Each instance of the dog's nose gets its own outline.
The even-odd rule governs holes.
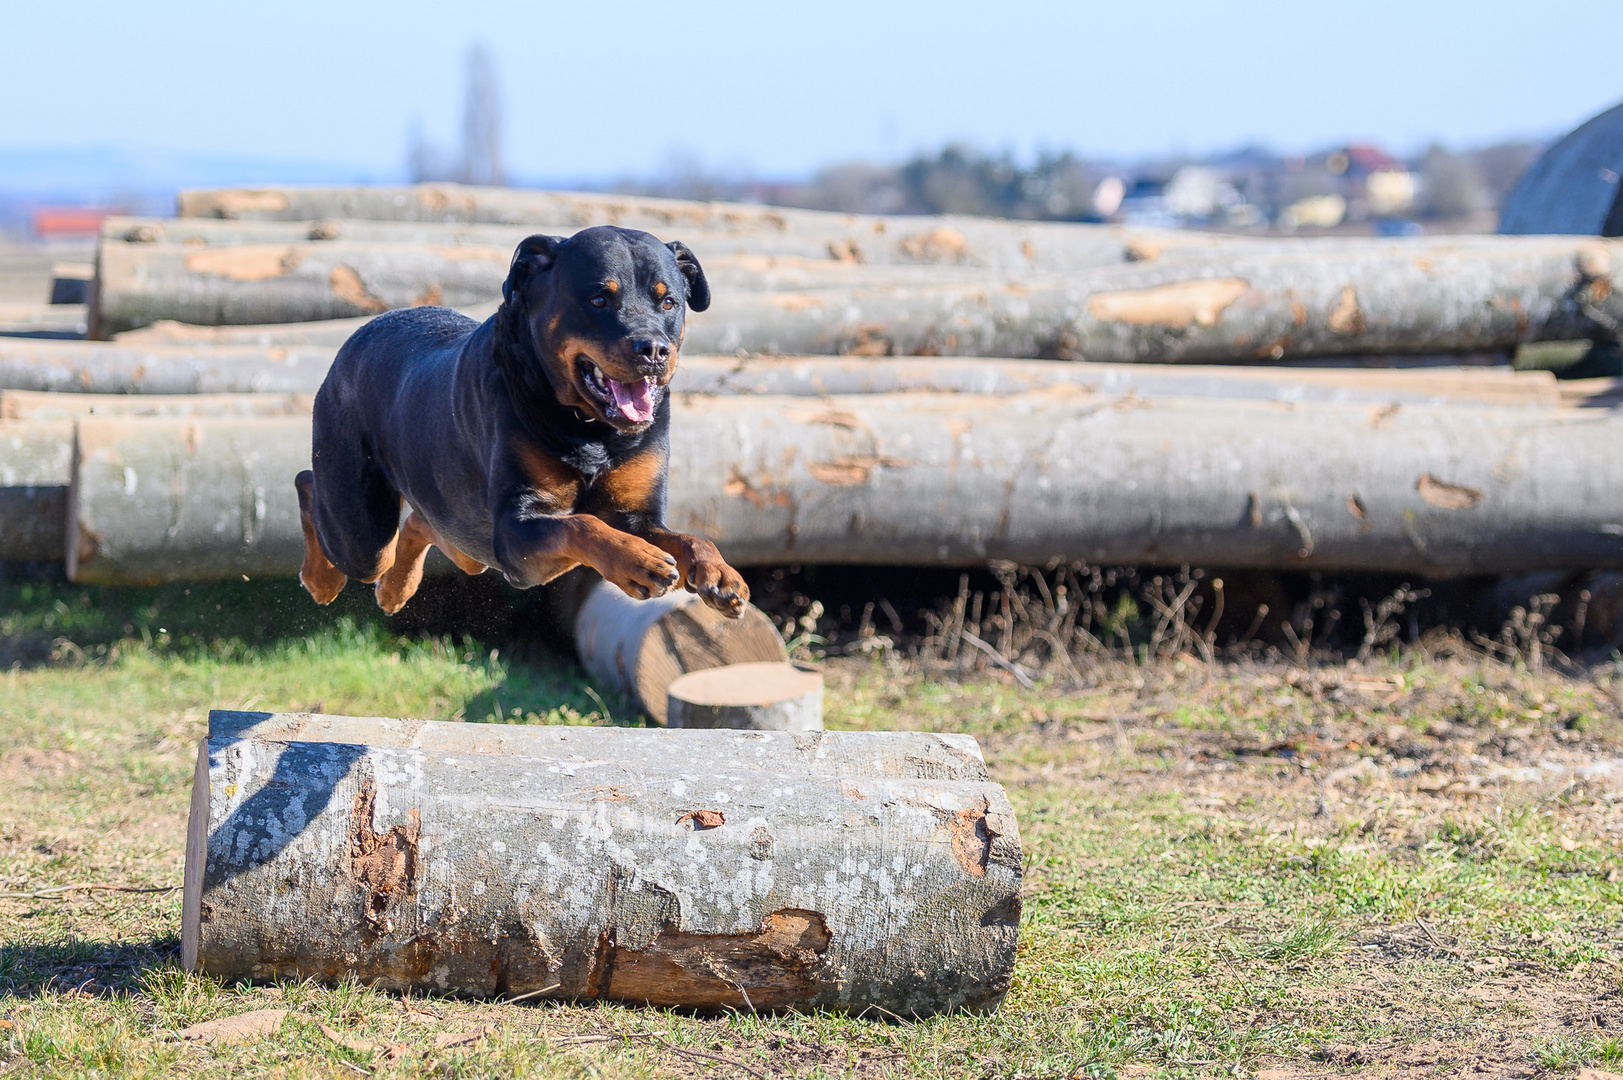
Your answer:
[[[645,339],[638,339],[633,342],[633,348],[636,359],[636,365],[641,369],[662,371],[669,361],[671,352],[669,343],[663,340]]]

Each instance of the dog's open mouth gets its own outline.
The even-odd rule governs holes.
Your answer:
[[[653,419],[655,405],[653,396],[656,383],[654,379],[645,377],[631,382],[623,382],[609,378],[597,365],[588,359],[582,358],[578,361],[583,387],[606,406],[611,415],[617,414],[635,423],[645,423]]]

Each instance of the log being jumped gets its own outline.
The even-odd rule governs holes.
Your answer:
[[[183,921],[183,964],[223,979],[355,979],[387,989],[484,997],[599,999],[706,1010],[871,1009],[904,1017],[994,1010],[1010,986],[1020,914],[1020,850],[1017,825],[1001,787],[988,782],[864,776],[810,777],[792,765],[787,771],[718,772],[694,752],[651,765],[341,744],[212,739],[199,746],[189,835]]]

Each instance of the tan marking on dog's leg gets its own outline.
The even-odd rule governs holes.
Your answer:
[[[427,532],[429,545],[439,548],[456,567],[464,573],[471,576],[482,574],[488,569],[487,565],[469,556],[448,542],[424,519],[413,512],[412,519],[418,528]]]
[[[300,509],[301,525],[305,546],[305,553],[299,576],[301,584],[319,605],[330,604],[341,592],[347,583],[347,576],[336,568],[321,548],[313,520],[311,507],[313,496],[313,472],[306,470],[298,474],[295,481]]]
[[[380,607],[388,614],[396,614],[418,589],[421,583],[424,563],[428,549],[436,538],[434,533],[414,510],[408,514],[391,546],[393,550],[390,566],[376,579],[375,596]]]
[[[647,533],[649,542],[676,560],[683,587],[699,595],[709,606],[731,618],[741,617],[750,595],[748,587],[736,570],[726,563],[713,543],[705,538],[656,529]]]

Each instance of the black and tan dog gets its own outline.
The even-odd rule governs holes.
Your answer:
[[[677,364],[686,310],[703,311],[711,299],[702,267],[686,245],[615,227],[596,227],[567,238],[535,235],[518,245],[496,316],[481,324],[443,308],[413,308],[381,315],[356,332],[341,349],[314,402],[313,468],[296,477],[306,549],[300,580],[319,604],[332,601],[350,578],[375,583],[379,606],[396,612],[418,588],[428,546],[438,546],[467,574],[497,567],[514,587],[531,588],[584,563],[635,598],[655,597],[680,584],[726,615],[739,616],[748,600],[748,587],[708,540],[669,531],[664,524],[670,417],[668,386]]]

